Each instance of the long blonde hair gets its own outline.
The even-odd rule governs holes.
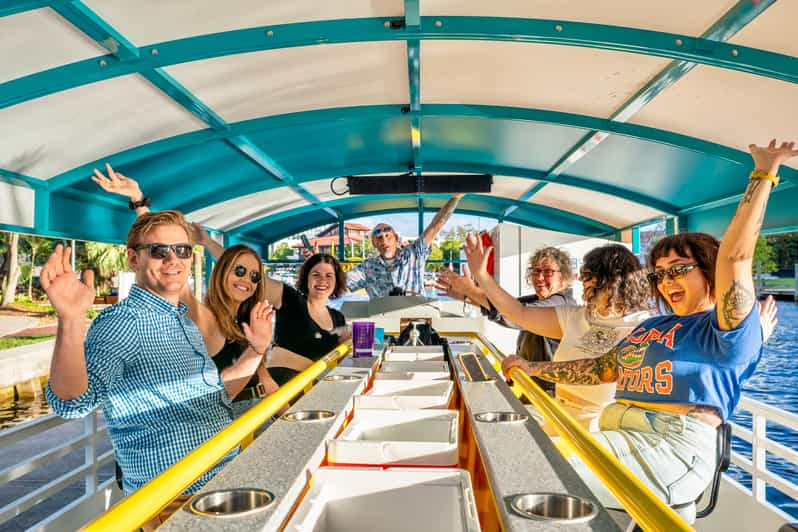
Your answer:
[[[265,277],[261,268],[261,277],[252,296],[240,303],[236,312],[235,308],[236,303],[230,296],[226,288],[226,280],[236,264],[238,258],[245,254],[250,254],[256,259],[258,264],[262,264],[259,254],[250,247],[239,244],[226,249],[219,259],[212,272],[206,297],[206,304],[215,317],[223,335],[229,341],[235,341],[241,343],[247,343],[246,338],[240,324],[248,321],[251,310],[257,302],[265,300]]]

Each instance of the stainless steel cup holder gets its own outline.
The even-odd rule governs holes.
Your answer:
[[[597,506],[593,502],[576,496],[558,493],[531,493],[516,495],[510,502],[512,509],[521,516],[529,519],[550,521],[566,523],[584,523],[594,518],[598,512]]]
[[[199,494],[190,500],[189,509],[192,513],[205,517],[236,517],[266,509],[274,500],[274,496],[271,492],[261,489],[242,488],[216,491]]]
[[[484,412],[475,414],[475,420],[479,422],[490,423],[522,423],[528,420],[529,416],[526,414],[508,411],[497,411],[495,412]]]
[[[308,410],[306,411],[298,411],[284,414],[280,418],[286,421],[299,422],[311,422],[324,421],[335,416],[334,412],[326,410]]]
[[[338,374],[336,375],[330,375],[323,378],[324,381],[330,381],[341,382],[361,380],[365,377],[360,375],[350,374]]]

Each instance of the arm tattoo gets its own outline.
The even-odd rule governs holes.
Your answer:
[[[561,362],[540,363],[536,365],[539,370],[536,376],[551,382],[567,384],[594,385],[613,382],[617,380],[617,352],[614,347],[611,351],[600,357]]]
[[[739,281],[733,280],[732,284],[728,290],[722,295],[722,316],[727,328],[732,329],[744,319],[752,307],[754,300],[754,296],[752,292],[744,287]]]
[[[750,204],[752,200],[755,193],[761,184],[762,179],[752,179],[749,183],[747,187],[743,197],[739,205],[741,207],[744,205]]]

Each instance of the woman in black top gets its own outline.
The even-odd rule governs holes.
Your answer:
[[[268,367],[269,373],[278,385],[284,384],[329,352],[346,339],[345,318],[340,312],[327,306],[329,299],[339,297],[346,289],[346,277],[337,260],[331,255],[317,253],[309,258],[301,267],[298,278],[296,288],[267,278],[266,296],[276,309],[275,344]]]

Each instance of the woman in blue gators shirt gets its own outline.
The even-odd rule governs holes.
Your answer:
[[[670,506],[694,501],[709,484],[715,468],[716,427],[729,418],[740,398],[741,385],[753,372],[762,354],[763,334],[756,308],[752,272],[752,257],[770,192],[778,183],[777,173],[781,162],[798,155],[794,142],[777,145],[775,139],[766,147],[750,145],[755,168],[741,201],[720,243],[708,234],[688,233],[664,238],[650,251],[649,264],[653,269],[649,276],[653,293],[673,313],[645,320],[612,350],[602,357],[564,362],[523,363],[516,360],[502,368],[507,375],[511,367],[519,366],[530,375],[558,383],[585,385],[617,382],[616,402],[603,409],[595,438]],[[618,502],[576,456],[571,463],[604,505],[618,508]]]

